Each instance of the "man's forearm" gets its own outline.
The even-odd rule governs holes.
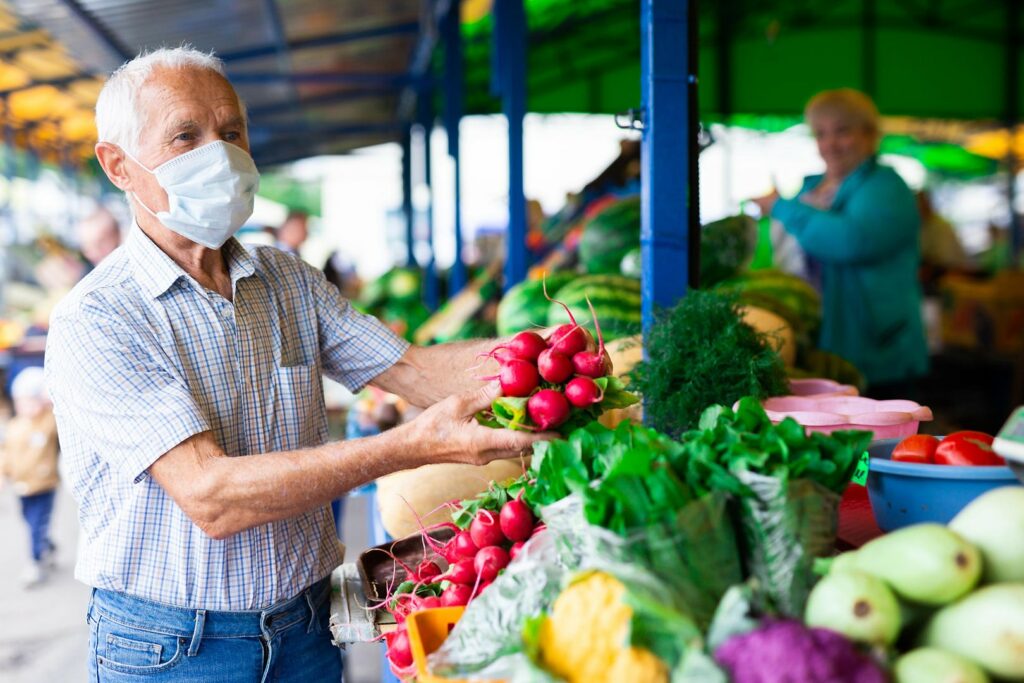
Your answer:
[[[375,380],[374,385],[400,396],[416,406],[427,407],[449,396],[478,388],[482,383],[480,378],[496,374],[499,366],[493,361],[486,358],[486,354],[503,341],[498,339],[480,339],[445,344],[428,347],[411,347],[399,362]]]
[[[396,470],[417,467],[425,463],[409,429],[394,429],[377,436],[332,443],[309,449],[239,457],[196,455],[204,460],[203,467],[207,476],[201,477],[203,490],[197,492],[195,508],[185,511],[206,533],[215,538],[223,538],[255,526],[293,517],[328,503],[349,491]]]

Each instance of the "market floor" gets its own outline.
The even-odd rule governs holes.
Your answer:
[[[74,556],[77,540],[77,524],[74,501],[64,488],[59,490],[52,525],[53,538],[58,547],[58,568],[47,582],[31,590],[22,588],[20,575],[29,559],[27,530],[21,517],[18,499],[8,486],[0,492],[0,547],[4,548],[0,565],[0,681],[7,683],[83,683],[88,679],[84,666],[88,641],[85,613],[89,598],[89,588],[73,579]],[[380,680],[381,649],[376,645],[365,645],[349,650],[347,683],[375,683]],[[345,524],[350,559],[367,544],[367,498],[358,498],[348,503]]]

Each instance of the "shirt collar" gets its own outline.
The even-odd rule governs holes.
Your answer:
[[[152,298],[158,298],[181,278],[193,279],[145,234],[137,223],[133,223],[127,239],[127,251],[134,265],[136,278]],[[241,279],[253,275],[257,270],[255,261],[249,253],[233,236],[223,246],[230,277],[233,286]]]

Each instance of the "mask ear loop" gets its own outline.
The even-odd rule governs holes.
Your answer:
[[[130,159],[145,171],[151,175],[155,175],[153,170],[152,170],[143,164],[133,155],[123,147],[119,146],[124,155]],[[151,210],[141,199],[135,192],[128,192],[134,199],[145,211],[155,218],[159,219],[156,213]]]

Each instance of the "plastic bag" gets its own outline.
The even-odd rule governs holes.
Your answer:
[[[740,498],[737,502],[743,535],[744,553],[749,575],[757,580],[777,611],[783,615],[798,618],[802,616],[807,598],[816,578],[813,571],[814,559],[832,554],[837,533],[840,496],[812,481],[803,479],[790,481],[741,471],[736,477],[753,492],[752,496]]]
[[[734,528],[727,513],[728,494],[715,492],[688,504],[678,511],[672,523],[647,526],[622,536],[606,529],[588,524],[584,518],[582,501],[575,494],[545,508],[543,515],[548,528],[558,539],[563,555],[575,554],[575,564],[566,557],[566,563],[580,569],[596,569],[608,572],[639,587],[645,586],[660,601],[688,615],[702,629],[709,624],[720,599],[729,587],[742,581],[742,570]]]
[[[533,668],[523,650],[522,628],[527,619],[545,611],[558,595],[569,569],[557,551],[554,537],[549,533],[540,533],[531,539],[508,566],[479,597],[474,599],[441,647],[428,657],[428,668],[433,673],[448,677],[512,680],[516,672],[526,672]]]

